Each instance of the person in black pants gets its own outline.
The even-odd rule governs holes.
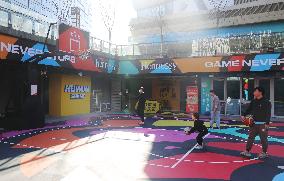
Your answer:
[[[137,108],[137,112],[140,118],[141,118],[141,123],[139,124],[144,124],[144,117],[145,103],[146,101],[145,94],[142,86],[139,90],[139,96],[137,98],[138,100],[137,105],[138,103]]]
[[[206,126],[205,126],[203,121],[201,120],[199,120],[199,114],[197,113],[193,113],[192,118],[194,122],[194,127],[192,127],[189,131],[189,128],[186,128],[185,131],[186,134],[189,135],[194,132],[199,132],[198,136],[196,138],[198,145],[197,144],[196,149],[203,149],[203,137],[208,134],[208,130]]]
[[[268,132],[271,115],[271,104],[269,100],[264,97],[265,96],[265,92],[264,88],[260,87],[256,87],[254,90],[254,98],[251,102],[248,108],[241,118],[243,120],[246,118],[243,116],[252,115],[254,123],[249,127],[249,135],[248,140],[246,146],[246,150],[240,153],[243,156],[247,157],[251,157],[252,155],[250,152],[251,150],[256,136],[259,135],[261,141],[262,147],[262,153],[259,154],[258,158],[262,159],[268,157],[268,152],[267,154],[268,146]]]

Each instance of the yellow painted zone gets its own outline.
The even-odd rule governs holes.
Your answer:
[[[79,114],[85,114],[90,113],[90,107],[91,85],[91,78],[82,76],[82,77],[74,75],[55,74],[50,76],[50,82],[49,92],[50,90],[49,99],[50,103],[49,104],[50,111],[49,114],[53,116],[65,116]],[[70,85],[89,86],[89,92],[87,93],[83,93],[85,94],[85,98],[81,99],[70,99],[70,94],[73,94],[68,92],[64,92],[65,85]]]
[[[190,121],[176,120],[159,120],[153,123],[154,126],[188,126],[193,127],[194,125],[194,121]],[[208,122],[204,122],[204,123],[206,127],[210,127],[210,123]],[[221,126],[226,126],[226,124],[221,124]]]
[[[193,127],[194,125],[194,121],[190,121],[176,120],[159,120],[155,122],[154,121],[153,126],[161,127],[164,126],[186,126]],[[229,127],[227,126],[233,127],[237,127],[246,128],[249,126],[243,125],[235,125],[221,124],[221,127]],[[204,123],[206,127],[210,127],[210,123],[208,122],[204,122]],[[269,127],[272,128],[274,127]],[[214,125],[215,127],[215,124]]]

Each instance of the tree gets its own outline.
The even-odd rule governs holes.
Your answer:
[[[102,19],[104,23],[106,30],[107,28],[108,33],[109,49],[109,54],[111,51],[111,46],[112,36],[112,32],[115,20],[115,16],[116,12],[115,7],[115,2],[112,0],[103,0],[103,3],[102,0],[99,0],[100,11],[101,13]]]
[[[164,52],[164,33],[166,25],[165,14],[165,9],[164,5],[161,4],[152,9],[152,14],[154,19],[154,23],[158,26],[159,30],[160,38],[160,56],[163,56]]]

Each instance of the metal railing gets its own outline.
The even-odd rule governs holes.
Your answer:
[[[90,45],[91,49],[117,56],[137,56],[145,58],[158,57],[165,55],[169,57],[179,57],[202,56],[229,55],[236,54],[240,54],[259,53],[269,51],[270,48],[274,51],[284,51],[284,32],[277,33],[273,33],[253,34],[237,36],[217,37],[213,37],[198,39],[190,41],[184,42],[164,42],[162,46],[160,42],[148,43],[143,43],[128,45],[118,45],[107,42],[91,36]]]
[[[238,54],[245,54],[262,52],[268,49],[273,49],[276,51],[284,51],[284,32],[272,33],[268,31],[263,33],[234,36],[229,35],[226,37],[207,37],[196,39],[192,38],[192,41],[180,42],[177,41],[173,42],[163,42],[162,46],[160,42],[146,43],[142,43],[127,45],[117,45],[94,37],[90,37],[90,49],[116,56],[136,58],[136,57],[143,58],[153,58],[160,57],[165,55],[169,57],[179,57],[202,56],[227,55]],[[27,33],[44,37],[46,36],[46,32],[49,24],[46,22],[38,21],[38,19],[47,19],[40,15],[32,17],[30,16],[35,15],[28,12],[24,14],[13,10],[14,6],[7,8],[3,8],[6,6],[0,5],[0,26],[22,31]],[[51,39],[58,39],[58,26],[53,26],[51,30]]]

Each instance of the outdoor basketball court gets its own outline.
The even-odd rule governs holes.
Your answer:
[[[239,180],[244,181],[249,180],[266,181],[270,180],[277,181],[284,180],[284,123],[275,123],[271,125],[269,141],[269,158],[262,160],[257,159],[257,155],[261,150],[258,139],[253,149],[254,157],[250,159],[240,157],[239,153],[244,150],[247,137],[247,128],[239,122],[232,120],[222,120],[222,130],[210,130],[205,139],[206,147],[202,150],[196,150],[195,134],[188,136],[183,133],[184,127],[193,125],[192,121],[187,121],[187,118],[157,116],[153,118],[147,118],[145,126],[140,127],[138,118],[130,115],[113,115],[101,117],[95,117],[88,119],[71,120],[47,125],[42,129],[3,133],[0,144],[0,181],[11,180],[39,180],[43,181],[112,180],[187,180],[197,181],[222,180]]]

